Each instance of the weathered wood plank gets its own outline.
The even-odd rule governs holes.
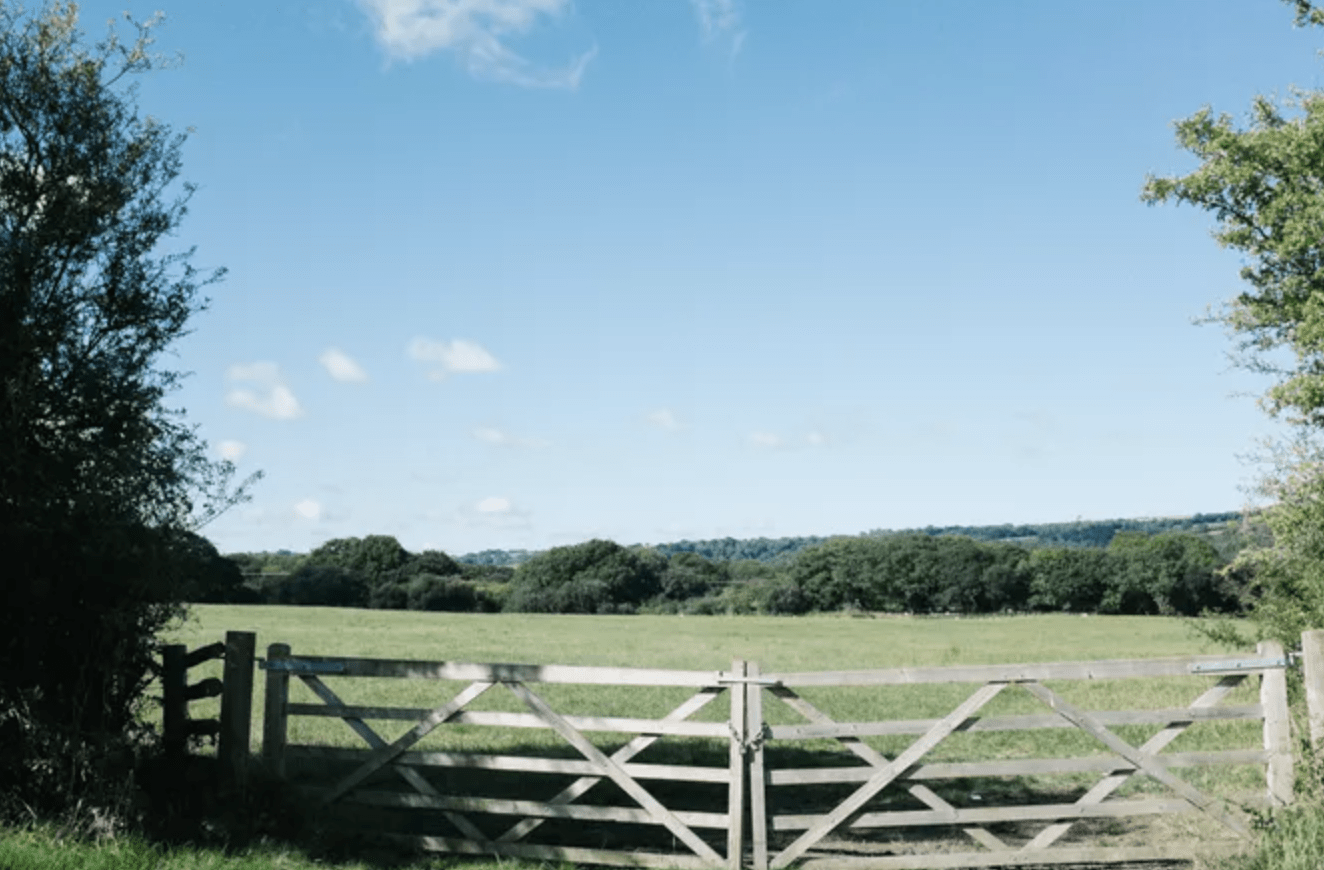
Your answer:
[[[1187,800],[1175,798],[1114,801],[1092,804],[1067,803],[918,810],[862,813],[841,827],[852,829],[915,827],[966,825],[983,825],[1009,822],[1071,820],[1091,818],[1122,818],[1158,815],[1180,815],[1198,812]],[[806,830],[823,817],[817,814],[786,814],[773,817],[773,829],[779,831]]]
[[[198,648],[186,654],[184,658],[184,667],[189,669],[207,661],[224,657],[226,653],[226,643],[218,641]]]
[[[1294,781],[1290,715],[1288,705],[1286,675],[1282,669],[1272,669],[1262,672],[1260,690],[1260,702],[1265,711],[1263,732],[1264,748],[1270,755],[1266,770],[1268,800],[1272,806],[1286,806],[1293,801]],[[1274,640],[1264,640],[1257,645],[1257,653],[1263,657],[1280,658],[1284,653],[1281,643]]]
[[[767,793],[768,779],[765,763],[764,745],[767,734],[763,711],[763,690],[757,681],[761,675],[758,663],[748,662],[746,672],[751,682],[746,684],[746,731],[749,743],[748,780],[750,803],[752,857],[752,870],[768,870],[769,858]]]
[[[592,763],[581,759],[570,759],[425,751],[417,752],[404,752],[394,760],[393,764],[420,767],[433,767],[447,769],[470,769],[585,776],[600,782],[602,774]],[[635,779],[723,784],[729,781],[729,768],[655,764],[623,763],[621,767]],[[301,745],[287,746],[287,758],[301,761],[322,760],[360,764],[369,754],[367,750]]]
[[[565,739],[591,761],[600,766],[603,772],[624,791],[646,809],[701,858],[719,865],[724,863],[722,857],[646,790],[630,777],[541,698],[521,683],[505,683],[506,687],[536,713],[541,716]]]
[[[671,777],[638,777],[633,771],[664,766],[656,765],[629,765],[624,763],[660,739],[655,735],[641,735],[633,739],[610,756],[613,761],[623,766],[627,773],[636,778],[660,778],[665,779]],[[591,761],[576,762],[589,768],[581,772],[585,774],[551,799],[550,803],[563,804],[572,802],[595,786],[602,778],[601,771]],[[705,687],[670,712],[665,719],[673,721],[683,720],[704,707],[726,689],[719,687]],[[513,842],[527,835],[541,824],[540,819],[528,819],[518,823],[497,838],[503,842]],[[706,773],[717,773],[717,769],[702,769]],[[727,771],[720,771],[725,777],[731,774]],[[697,781],[715,781],[705,779]]]
[[[1138,769],[1128,765],[1115,768],[1078,799],[1077,804],[1099,804],[1124,784]],[[1219,703],[1223,698],[1244,681],[1244,675],[1227,675],[1193,702],[1191,708],[1209,708]],[[1169,745],[1189,727],[1190,721],[1170,723],[1142,745],[1138,751],[1153,755],[1160,752]],[[1073,823],[1061,823],[1049,826],[1032,839],[1026,846],[1027,850],[1045,849],[1069,830]],[[1168,768],[1173,766],[1170,756],[1164,756],[1164,763]]]
[[[1169,676],[1191,676],[1191,665],[1203,663],[1208,664],[1227,661],[1227,655],[1202,655],[1133,660],[1104,660],[1100,661],[901,668],[853,671],[836,671],[770,674],[769,678],[791,688],[814,686],[869,686],[926,683],[961,683],[1016,682],[1051,680],[1087,680]]]
[[[262,757],[265,765],[270,773],[278,778],[285,778],[284,752],[287,742],[287,713],[289,676],[288,672],[268,670],[266,674],[263,731]],[[274,643],[267,647],[267,662],[284,659],[290,655],[291,649],[288,644]]]
[[[1324,630],[1314,629],[1302,633],[1302,665],[1307,708],[1309,734],[1312,747],[1318,752],[1324,752]]]
[[[916,763],[925,754],[940,743],[1005,687],[1004,683],[991,683],[978,689],[952,712],[942,719],[883,768],[879,769],[869,780],[833,810],[820,818],[814,825],[774,858],[770,865],[773,869],[785,867],[798,858],[810,847],[863,807],[874,795]]]
[[[358,790],[343,799],[348,803],[398,808],[431,809],[498,815],[513,815],[543,819],[565,819],[594,822],[614,822],[647,825],[662,825],[661,821],[642,808],[572,803],[553,804],[548,802],[474,796],[436,795],[376,790]],[[673,814],[688,826],[709,829],[726,830],[729,823],[728,815],[722,813],[676,810]],[[312,798],[326,790],[306,786],[299,791]]]
[[[1149,754],[1141,752],[1111,732],[1090,714],[1068,703],[1042,684],[1036,683],[1025,683],[1021,686],[1040,700],[1122,757],[1143,770],[1147,774],[1167,786],[1211,817],[1219,821],[1236,833],[1248,838],[1251,832],[1244,823],[1222,809],[1216,802],[1168,771],[1162,761]]]
[[[431,798],[441,798],[440,792],[416,770],[406,767],[392,765],[393,770],[420,793]],[[361,720],[352,718],[343,719],[374,751],[383,749],[388,744],[378,734]],[[310,689],[329,705],[343,706],[343,702],[316,675],[301,675],[301,678]],[[444,812],[443,815],[465,836],[475,841],[484,842],[488,839],[481,831],[466,818],[453,812]]]
[[[486,847],[466,840],[447,838],[395,834],[387,836],[390,841],[427,851],[474,855],[484,855],[573,864],[634,867],[673,868],[680,870],[704,870],[723,866],[693,855],[652,853],[635,851],[628,852],[563,846],[546,846],[523,843],[495,842]]]
[[[746,716],[746,689],[749,683],[736,683],[729,696],[729,728],[731,733],[728,749],[728,809],[727,870],[741,870],[743,862],[744,836],[743,826],[745,810],[745,756],[748,739],[748,724]],[[731,673],[738,678],[748,678],[748,663],[743,660],[737,659],[732,662]]]
[[[1045,774],[1132,771],[1139,769],[1108,755],[1086,757],[975,762],[943,762],[924,764],[901,778],[908,780],[935,780],[986,777],[1036,776]],[[857,766],[853,767],[783,768],[770,773],[770,785],[779,786],[863,782],[875,771],[872,767]],[[1269,755],[1262,750],[1223,750],[1165,754],[1163,758],[1168,767],[1184,767],[1264,764]]]
[[[870,856],[855,858],[809,858],[799,865],[802,870],[910,870],[953,870],[978,867],[1035,867],[1043,865],[1085,865],[1103,863],[1126,863],[1171,860],[1189,860],[1197,851],[1193,847],[1177,845],[1157,845],[1138,847],[1079,847],[1055,849],[1041,853],[950,853],[946,854]],[[1227,846],[1236,849],[1236,843]]]
[[[846,737],[892,736],[925,733],[937,720],[923,719],[919,720],[887,720],[874,722],[795,725],[776,725],[771,727],[771,739],[783,740],[832,739]],[[1222,706],[1205,709],[1176,708],[1118,711],[1099,711],[1092,714],[1101,722],[1108,725],[1159,724],[1187,721],[1240,721],[1263,720],[1263,705],[1256,705]],[[1029,714],[1009,716],[975,717],[959,730],[965,732],[1019,731],[1045,729],[1068,729],[1075,727],[1057,716]]]
[[[729,733],[726,723],[641,719],[618,717],[573,716],[566,716],[581,731],[705,737],[726,737]],[[287,705],[288,715],[294,716],[417,721],[432,711],[426,708],[393,708],[350,705],[336,706],[302,703],[291,703]],[[546,722],[531,714],[484,711],[461,711],[448,720],[451,724],[465,724],[495,727],[547,729]]]
[[[219,715],[222,728],[218,744],[218,762],[227,786],[238,792],[246,791],[250,753],[252,705],[256,633],[231,631],[226,634],[223,674],[223,689]]]
[[[494,682],[596,684],[622,686],[669,686],[699,688],[720,685],[726,674],[718,671],[707,671],[503,663],[473,663],[301,655],[294,658],[302,662],[344,664],[344,670],[335,676],[354,677],[387,677],[444,680],[460,682]]]
[[[771,693],[812,722],[819,724],[835,724],[826,714],[788,688],[781,686],[771,688]],[[874,768],[884,767],[889,761],[884,755],[855,737],[838,738],[847,749]],[[949,812],[953,806],[927,786],[919,783],[912,783],[906,787],[911,794],[933,810]],[[986,848],[993,850],[1005,850],[1011,848],[992,832],[980,827],[966,827],[964,833]]]
[[[450,701],[438,707],[402,736],[388,745],[375,749],[359,768],[343,780],[326,800],[332,802],[359,784],[374,772],[413,745],[469,703],[495,684],[484,682],[476,682],[463,690]]]

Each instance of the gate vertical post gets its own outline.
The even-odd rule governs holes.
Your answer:
[[[285,749],[287,741],[287,721],[286,708],[288,700],[289,671],[272,669],[271,665],[279,663],[290,656],[291,650],[289,644],[277,643],[268,646],[263,736],[263,760],[273,775],[281,779],[285,778]]]
[[[1302,659],[1311,746],[1318,753],[1324,753],[1324,630],[1315,629],[1302,632]]]
[[[1286,806],[1293,801],[1294,777],[1285,668],[1268,668],[1261,673],[1260,700],[1264,713],[1263,733],[1265,750],[1268,755],[1267,776],[1268,799],[1272,806]],[[1284,654],[1281,643],[1266,639],[1257,645],[1257,654],[1266,658],[1282,658]]]
[[[748,779],[751,835],[753,850],[752,870],[768,870],[768,822],[766,792],[767,785],[765,772],[764,745],[765,724],[763,720],[762,688],[757,679],[760,673],[759,664],[751,662],[747,664],[746,703],[746,731],[750,745],[748,765]]]
[[[187,746],[187,670],[186,663],[187,647],[178,643],[162,647],[162,695],[163,709],[162,734],[165,751],[168,757],[177,760],[185,754]]]
[[[743,830],[745,814],[744,786],[746,775],[745,755],[748,738],[746,716],[747,665],[743,660],[735,659],[731,666],[731,675],[735,681],[729,684],[730,720],[728,821],[727,866],[730,870],[742,870],[744,845]]]
[[[256,633],[229,631],[226,635],[226,645],[220,713],[221,730],[219,735],[218,758],[223,779],[227,786],[242,794],[246,789],[250,751],[253,679]]]

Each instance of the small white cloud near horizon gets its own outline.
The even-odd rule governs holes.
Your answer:
[[[513,51],[507,44],[510,38],[529,33],[542,18],[556,18],[571,8],[571,0],[358,0],[358,5],[373,21],[375,38],[391,59],[411,61],[442,50],[456,55],[473,78],[533,88],[577,89],[588,64],[597,53],[596,45],[559,68],[541,67]]]
[[[742,27],[741,15],[736,0],[691,0],[691,4],[699,21],[704,43],[709,43],[730,38],[730,56],[733,60],[740,52],[748,31]]]
[[[811,430],[804,437],[802,441],[794,441],[777,434],[768,432],[753,432],[747,438],[747,443],[756,448],[772,450],[793,449],[804,447],[818,448],[830,445],[830,438],[819,430]]]
[[[221,458],[234,463],[238,463],[245,453],[247,449],[247,445],[242,442],[235,440],[226,440],[218,443],[216,451]]]
[[[548,442],[538,439],[517,437],[495,427],[478,427],[472,430],[473,437],[483,442],[497,446],[528,448],[538,448],[546,446]]]
[[[493,372],[502,370],[500,362],[482,346],[472,341],[457,339],[450,342],[436,341],[417,336],[410,342],[407,353],[416,362],[434,363],[440,366],[429,371],[428,375],[431,380],[443,380],[451,374],[463,374]]]
[[[317,501],[313,499],[304,499],[293,506],[294,513],[300,518],[312,521],[318,521],[322,515],[322,505]]]
[[[510,500],[504,497],[490,496],[479,501],[476,505],[476,509],[481,513],[508,513],[512,507]]]
[[[784,439],[777,435],[772,433],[762,432],[753,432],[748,437],[748,441],[752,446],[768,449],[776,449],[785,445]]]
[[[340,382],[355,383],[360,383],[368,381],[368,376],[355,360],[337,348],[331,346],[317,358],[331,377]]]
[[[805,440],[808,445],[814,447],[827,445],[830,442],[828,436],[816,430],[812,430],[805,436]]]
[[[668,431],[676,431],[683,427],[669,408],[661,408],[649,413],[646,417],[647,421],[658,428]]]
[[[257,385],[257,389],[233,388],[226,395],[227,404],[274,419],[283,420],[295,419],[303,416],[304,412],[297,399],[285,383],[278,366],[274,363],[264,362],[232,365],[227,372],[227,380],[252,382]]]

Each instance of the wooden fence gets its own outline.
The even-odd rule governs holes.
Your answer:
[[[380,827],[386,836],[426,850],[603,865],[777,870],[792,865],[853,868],[944,868],[1128,861],[1189,857],[1209,839],[1126,845],[1083,845],[1072,831],[1102,821],[1191,815],[1236,843],[1250,836],[1244,810],[1193,785],[1189,771],[1219,765],[1258,765],[1265,771],[1264,804],[1281,805],[1292,800],[1293,768],[1285,673],[1291,661],[1275,643],[1263,643],[1254,654],[1092,662],[763,674],[756,664],[737,660],[721,672],[411,661],[296,655],[283,643],[268,647],[262,753],[267,768],[297,786],[330,817]],[[946,714],[929,718],[838,721],[812,696],[847,689],[868,694],[906,685],[967,694]],[[1065,757],[949,760],[961,735],[1046,731],[1074,728],[1096,751]],[[1157,709],[1095,710],[1067,700],[1072,683],[1164,677],[1190,687],[1190,700]],[[646,719],[556,706],[554,687],[628,686],[687,695],[666,714]],[[345,678],[388,678],[450,684],[435,707],[359,706],[338,694]],[[1063,775],[1093,777],[1092,785],[1047,802],[1021,798],[1001,804],[969,797],[967,785]],[[1258,722],[1256,745],[1206,751],[1163,752],[1186,731],[1221,722]],[[291,743],[290,717],[341,718],[367,745],[359,750]],[[1303,649],[1312,736],[1324,741],[1324,632],[1307,632]],[[488,744],[484,734],[532,728],[557,739],[507,752],[474,750]],[[1013,715],[984,712],[993,699],[1019,693],[1040,712]],[[1257,703],[1223,703],[1249,677],[1258,677]],[[307,686],[316,703],[290,701],[291,678]],[[368,722],[411,722],[405,733],[393,738]],[[516,699],[515,710],[481,708],[495,696]],[[1151,785],[1130,795],[1116,794],[1133,777]],[[1123,738],[1139,728],[1151,733],[1142,741]]]
[[[227,632],[226,641],[213,643],[190,652],[185,645],[167,645],[162,650],[163,741],[168,758],[176,762],[186,753],[189,737],[208,736],[217,739],[217,753],[224,785],[241,790],[246,786],[249,757],[256,636],[250,632]],[[216,696],[221,698],[220,719],[192,719],[188,714],[189,701]],[[212,659],[224,659],[222,678],[205,679],[191,686],[188,682],[188,670]]]

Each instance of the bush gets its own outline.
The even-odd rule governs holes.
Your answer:
[[[408,609],[413,610],[457,612],[490,612],[494,609],[489,601],[474,585],[456,577],[442,577],[431,574],[420,574],[412,579],[406,588]]]

